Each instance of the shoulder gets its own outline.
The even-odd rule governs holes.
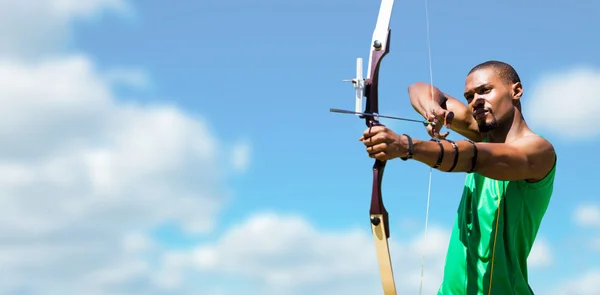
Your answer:
[[[534,156],[538,156],[544,158],[549,157],[553,158],[555,153],[554,147],[548,140],[541,136],[536,134],[529,134],[531,135],[524,136],[514,141],[507,144],[519,149],[528,155]]]
[[[510,145],[519,151],[522,156],[526,158],[530,170],[533,178],[528,181],[538,181],[544,178],[554,167],[556,160],[556,155],[554,147],[548,140],[537,134],[531,134],[506,144]]]
[[[534,133],[530,133],[528,134],[523,136],[509,143],[518,146],[529,146],[533,145],[537,147],[544,147],[551,148],[554,146],[547,139],[538,134]]]

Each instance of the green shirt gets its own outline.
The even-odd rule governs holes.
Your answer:
[[[528,283],[527,259],[552,195],[556,165],[555,161],[555,166],[543,180],[533,183],[522,181],[499,181],[485,177],[477,173],[469,173],[466,178],[464,189],[457,213],[448,248],[443,281],[437,295],[499,295],[514,294],[519,295],[534,294]]]

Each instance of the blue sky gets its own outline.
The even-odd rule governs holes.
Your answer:
[[[95,0],[86,2],[48,1],[1,4],[0,75],[3,81],[0,138],[0,175],[7,183],[0,190],[0,199],[5,205],[0,217],[1,248],[0,263],[21,271],[11,274],[0,272],[8,283],[0,283],[2,294],[93,294],[140,294],[381,294],[368,217],[372,163],[358,139],[365,128],[364,122],[352,116],[329,113],[329,108],[353,109],[354,89],[340,80],[354,77],[356,57],[367,59],[380,2],[376,0],[322,1],[153,1]],[[475,64],[492,59],[505,61],[517,68],[524,85],[524,116],[533,129],[553,142],[559,156],[554,195],[529,262],[532,288],[541,294],[591,294],[600,287],[600,202],[595,188],[598,135],[594,117],[600,110],[600,43],[595,39],[600,3],[589,1],[547,1],[543,3],[467,1],[463,3],[429,1],[434,85],[461,99],[465,75]],[[392,254],[398,287],[405,294],[417,294],[422,250],[426,249],[425,290],[433,294],[440,282],[446,245],[465,175],[433,172],[429,236],[423,240],[429,168],[417,162],[388,162],[383,188],[384,200],[390,213]],[[380,113],[418,119],[409,102],[406,87],[417,81],[430,82],[424,1],[396,1],[391,22],[391,53],[383,61],[380,80]],[[397,132],[423,139],[429,138],[419,123],[382,121]]]

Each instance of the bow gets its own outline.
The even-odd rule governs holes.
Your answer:
[[[388,218],[388,213],[384,205],[381,191],[381,187],[386,161],[375,160],[373,167],[373,182],[370,209],[370,218],[372,231],[374,239],[383,290],[385,295],[395,295],[396,291],[389,249],[388,240],[390,234]],[[391,30],[389,27],[394,0],[382,0],[376,25],[372,39],[372,49],[370,54],[369,65],[365,87],[366,104],[365,113],[379,114],[378,97],[378,85],[379,69],[383,58],[389,53],[390,47]],[[382,125],[375,116],[364,116],[366,125],[370,127]],[[362,107],[362,99],[358,99],[358,88],[357,90],[356,108]],[[362,64],[360,67],[357,59],[357,75],[359,68],[362,73]]]
[[[375,29],[372,38],[372,48],[370,54],[368,70],[366,79],[363,79],[362,59],[358,57],[356,68],[356,78],[351,80],[356,90],[356,99],[355,112],[333,109],[329,110],[335,112],[356,114],[365,119],[366,126],[370,127],[383,125],[379,122],[378,91],[378,84],[379,70],[382,59],[389,53],[390,31],[389,25],[391,17],[394,0],[382,0]],[[388,241],[390,235],[388,219],[388,214],[382,199],[381,187],[386,161],[376,160],[373,166],[373,179],[370,209],[370,220],[376,248],[377,257],[383,289],[385,295],[397,295],[396,288],[394,280]],[[363,97],[366,97],[366,106],[364,112],[362,111]]]
[[[356,78],[344,81],[353,83],[356,93],[355,111],[350,111],[330,108],[330,112],[357,115],[365,120],[367,127],[384,126],[379,121],[380,117],[421,123],[426,125],[435,123],[426,121],[379,115],[378,96],[378,85],[379,71],[382,59],[389,53],[390,45],[391,30],[389,26],[391,17],[394,0],[382,0],[375,29],[372,38],[372,44],[366,80],[363,78],[362,58],[357,58],[356,71]],[[381,188],[386,161],[376,160],[373,166],[373,178],[370,211],[370,219],[384,295],[397,295],[388,241],[390,234],[388,218],[388,213],[383,202]],[[366,106],[363,112],[363,98],[366,98]]]

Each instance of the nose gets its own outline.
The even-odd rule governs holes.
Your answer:
[[[479,95],[475,95],[475,96],[472,103],[473,103],[473,107],[476,108],[484,105],[485,104],[485,100],[483,96]]]

